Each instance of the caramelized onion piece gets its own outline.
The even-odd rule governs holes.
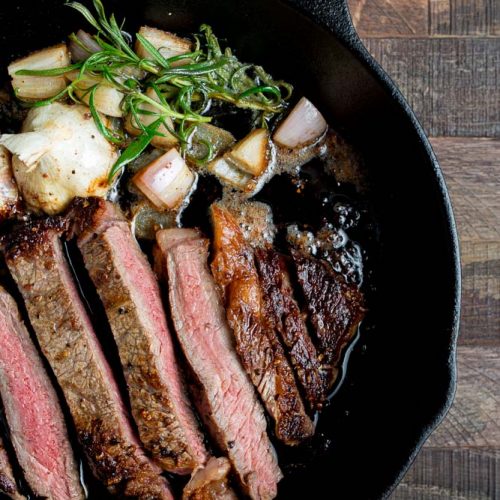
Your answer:
[[[169,151],[155,160],[136,174],[133,179],[134,183],[141,192],[159,209],[173,209],[179,207],[183,201],[189,194],[195,181],[195,175],[190,171],[182,157],[177,150],[174,148]]]
[[[280,125],[274,134],[273,139],[277,144],[288,148],[292,148],[302,147],[312,143],[319,139],[326,131],[328,125],[321,113],[318,110],[307,98],[303,97],[301,99],[293,109],[288,116]]]

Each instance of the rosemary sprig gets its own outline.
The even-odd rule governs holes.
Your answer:
[[[132,117],[132,121],[140,133],[124,150],[110,172],[110,182],[127,164],[138,156],[151,142],[162,125],[179,140],[182,152],[189,156],[190,140],[198,124],[211,121],[209,114],[211,100],[223,101],[235,106],[253,110],[263,126],[267,126],[267,119],[283,111],[292,91],[291,85],[280,81],[276,81],[259,66],[241,63],[228,47],[223,50],[209,25],[201,25],[199,34],[194,35],[194,49],[189,53],[167,58],[144,37],[137,33],[137,38],[148,53],[148,58],[141,58],[132,50],[130,37],[117,22],[113,14],[107,17],[101,0],[92,0],[95,14],[79,2],[71,1],[65,4],[79,12],[96,31],[94,38],[101,50],[90,54],[86,60],[65,67],[42,70],[21,70],[16,74],[35,76],[58,76],[77,70],[79,75],[59,95],[30,105],[42,106],[63,98],[69,98],[76,102],[85,103],[82,99],[87,98],[91,113],[99,131],[109,141],[119,146],[125,142],[124,134],[107,128],[95,104],[95,96],[99,83],[83,92],[79,85],[87,79],[111,86],[123,94],[122,107],[123,113]],[[193,160],[197,162],[206,162],[212,158],[212,145],[206,143],[206,154]],[[147,114],[154,117],[154,122],[146,127],[141,122],[141,117]],[[154,90],[158,100],[152,99],[145,94],[148,87]],[[70,38],[83,48],[87,49],[73,33]],[[142,109],[145,104],[149,105],[152,111]]]
[[[123,138],[114,133],[107,128],[95,106],[95,92],[97,91],[98,85],[94,85],[90,90],[89,95],[89,106],[91,114],[98,129],[101,134],[110,142],[116,144],[120,144],[123,142]]]
[[[129,145],[122,153],[115,164],[113,166],[109,174],[108,180],[111,183],[117,174],[122,171],[126,165],[137,158],[146,148],[157,134],[157,131],[162,122],[161,117],[150,125],[144,128],[142,134],[132,142]]]

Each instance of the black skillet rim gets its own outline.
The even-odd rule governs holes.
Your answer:
[[[285,2],[306,16],[316,24],[333,34],[367,69],[390,95],[392,100],[399,106],[409,120],[426,154],[445,209],[445,215],[448,231],[444,237],[448,239],[452,256],[450,267],[453,271],[454,280],[453,285],[453,307],[451,324],[444,334],[449,332],[448,355],[447,363],[448,373],[448,389],[440,408],[422,429],[419,440],[405,463],[401,467],[399,474],[395,477],[393,483],[387,486],[383,494],[384,498],[389,497],[411,466],[428,437],[445,417],[453,402],[456,390],[457,375],[456,360],[456,353],[459,330],[461,303],[461,281],[460,244],[453,210],[447,186],[437,159],[429,140],[414,112],[395,83],[370,54],[359,37],[353,24],[348,5],[346,0],[285,0]]]
[[[446,381],[448,387],[439,410],[428,421],[421,430],[420,437],[413,450],[391,483],[386,486],[382,496],[387,498],[407,471],[427,438],[444,417],[451,406],[454,397],[456,384],[456,343],[458,335],[460,312],[461,274],[458,236],[450,200],[446,185],[436,157],[422,127],[418,121],[414,113],[394,82],[390,78],[368,52],[359,38],[353,26],[346,0],[280,0],[281,4],[290,6],[312,20],[319,28],[324,29],[331,34],[356,57],[377,81],[404,113],[408,119],[428,159],[445,212],[444,216],[448,231],[442,237],[447,240],[451,252],[450,267],[454,276],[453,289],[450,293],[454,298],[452,316],[449,326],[443,334],[449,336],[447,361],[448,377]]]

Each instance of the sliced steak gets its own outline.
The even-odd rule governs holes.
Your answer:
[[[212,264],[212,271],[217,283],[221,286],[225,293],[228,322],[232,329],[236,340],[236,348],[245,369],[260,395],[268,411],[275,421],[275,433],[278,438],[288,444],[297,444],[314,433],[314,427],[306,412],[289,363],[274,329],[268,322],[257,270],[255,266],[253,252],[249,247],[236,221],[226,209],[214,204],[211,208],[211,213],[214,230],[214,258]]]
[[[0,392],[10,433],[12,444],[26,480],[32,490],[37,496],[62,500],[83,498],[83,492],[79,479],[79,473],[69,439],[64,419],[57,396],[42,363],[39,355],[23,323],[14,299],[0,286]]]
[[[228,484],[228,477],[231,471],[231,466],[229,461],[225,458],[211,458],[205,467],[197,471],[183,490],[183,500],[237,500],[237,497]]]
[[[264,413],[253,387],[241,365],[234,347],[234,340],[227,324],[219,292],[207,266],[208,242],[191,230],[179,229],[158,231],[157,240],[168,274],[171,314],[178,337],[186,358],[201,388],[202,397],[197,399],[200,403],[200,411],[218,445],[228,454],[240,482],[246,492],[254,499],[272,499],[276,494],[276,486],[281,476],[274,451],[266,433],[266,423]]]
[[[160,470],[144,455],[129,423],[118,388],[79,295],[64,256],[60,235],[62,228],[60,219],[52,219],[25,226],[12,234],[6,244],[6,262],[23,296],[33,326],[43,352],[49,362],[63,392],[75,425],[81,445],[96,476],[114,493],[123,497],[147,499],[172,499],[167,483],[160,475]]]
[[[354,336],[361,321],[365,314],[363,294],[355,284],[348,284],[341,275],[335,272],[330,264],[310,256],[305,255],[293,249],[292,255],[296,270],[298,280],[302,290],[309,314],[310,320],[315,330],[318,349],[323,367],[330,372],[329,381],[332,385],[337,376],[339,364],[343,350]]]
[[[325,375],[322,371],[317,352],[308,332],[304,317],[295,299],[285,257],[272,249],[256,249],[255,256],[263,290],[266,314],[268,319],[280,336],[287,350],[298,379],[311,409],[316,410],[321,408],[326,396]]]
[[[145,256],[140,249],[131,231],[129,224],[114,205],[101,199],[96,198],[87,200],[77,200],[71,213],[79,226],[78,244],[86,267],[104,305],[118,349],[128,388],[133,416],[137,424],[141,441],[160,465],[170,472],[185,474],[205,464],[207,457],[202,435],[186,394],[179,366],[175,356],[174,347],[163,307],[157,280]]]
[[[0,435],[0,495],[15,500],[21,500],[25,498],[25,496],[21,494],[18,488],[9,457],[3,443],[2,437]]]

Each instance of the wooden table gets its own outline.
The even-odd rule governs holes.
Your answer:
[[[349,0],[352,16],[358,31],[368,49],[400,87],[429,135],[449,187],[461,241],[463,280],[463,305],[458,352],[458,388],[454,404],[445,420],[430,437],[414,464],[393,495],[393,499],[481,499],[500,498],[500,0]]]

